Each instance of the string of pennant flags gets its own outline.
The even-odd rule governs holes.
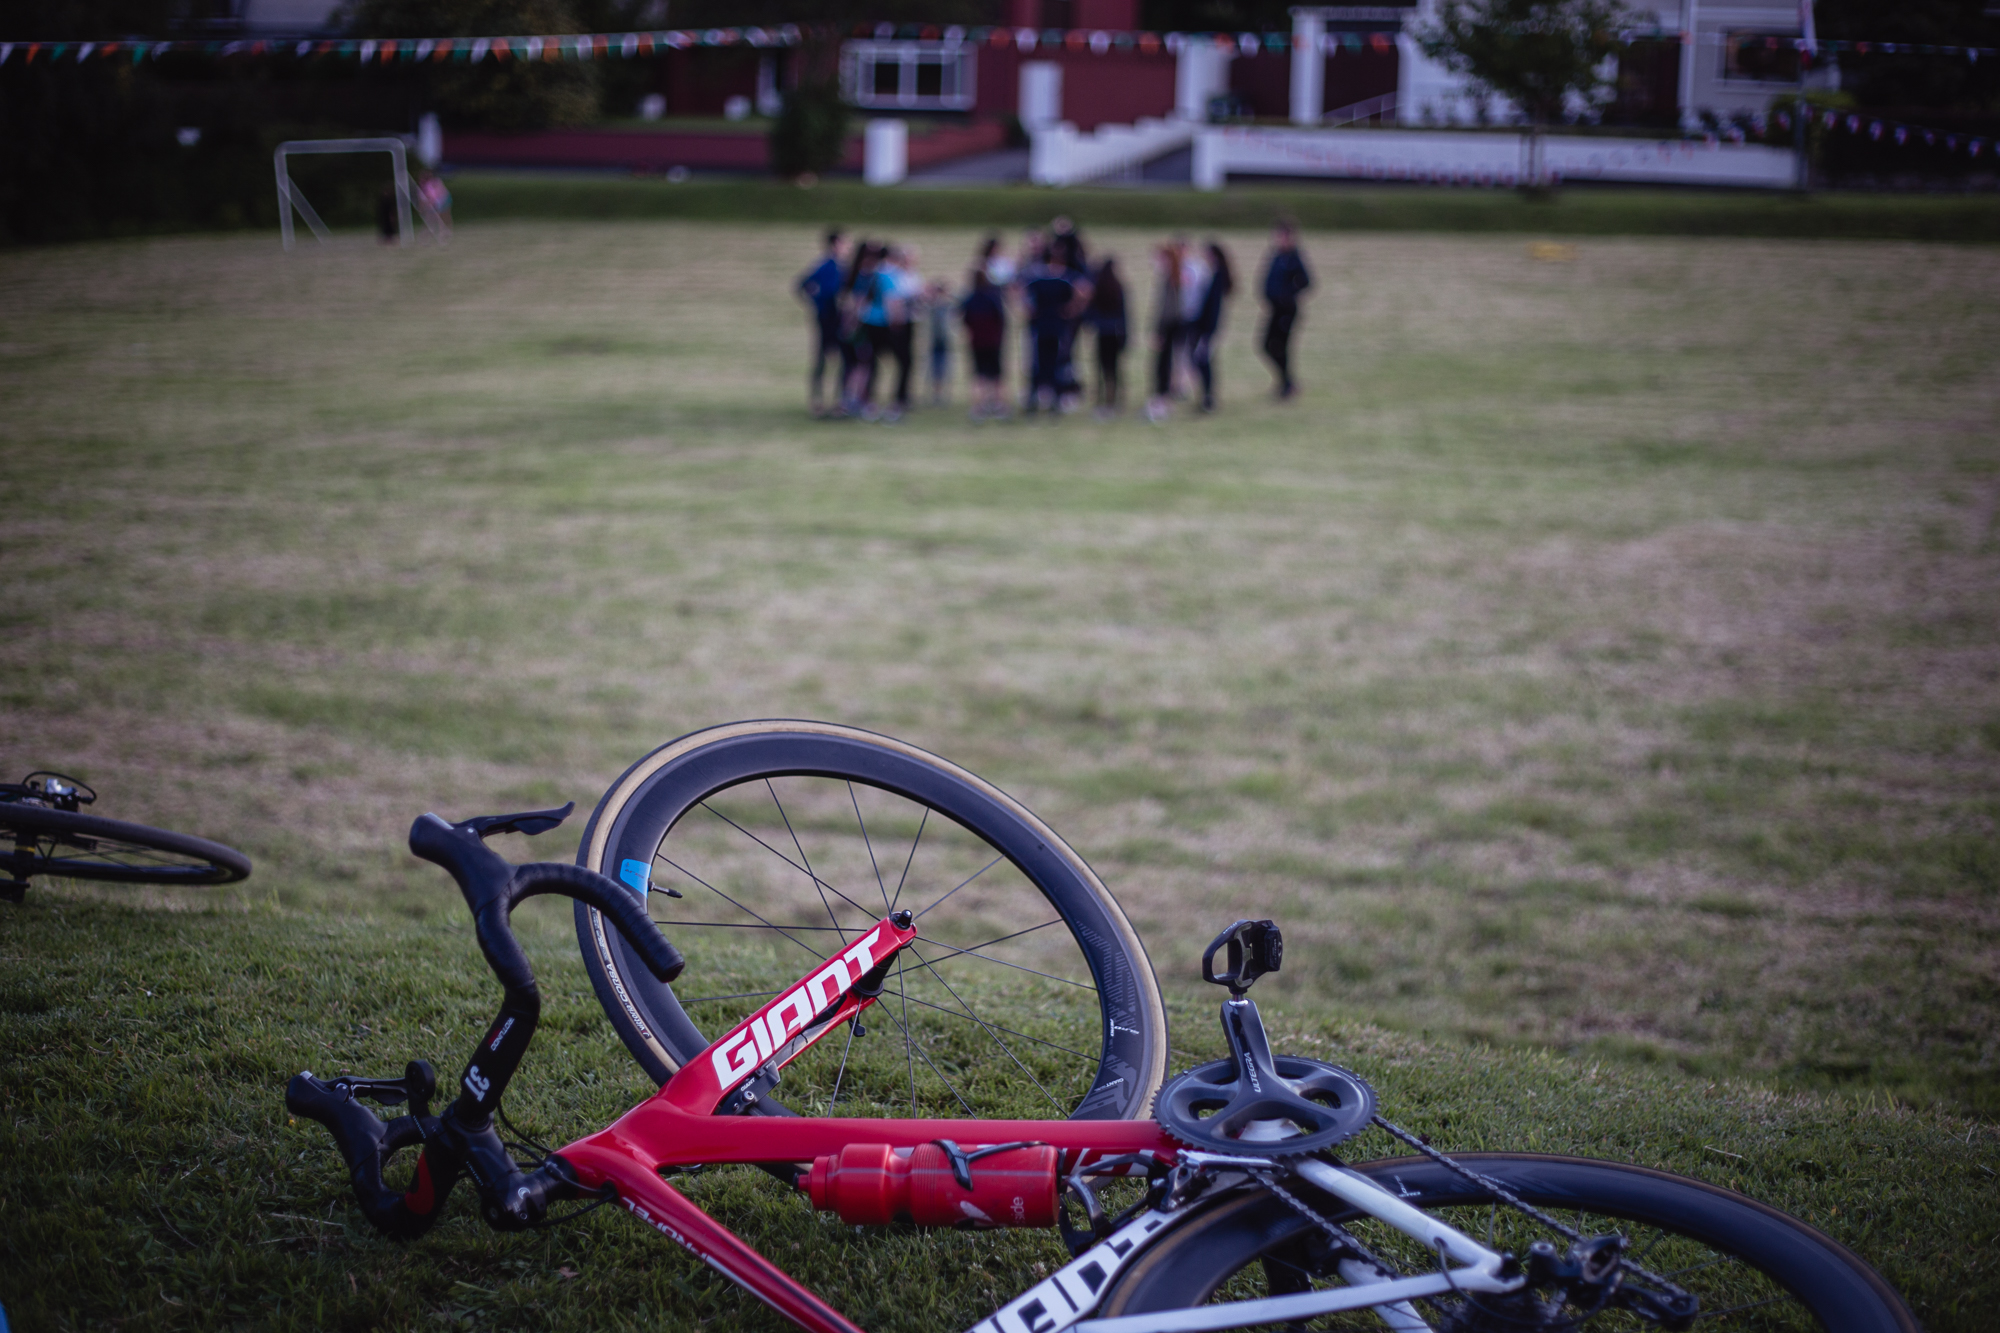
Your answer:
[[[1848,111],[1808,107],[1802,110],[1809,125],[1816,121],[1823,130],[1840,130],[1878,142],[1887,141],[1897,146],[1943,147],[1947,152],[1965,151],[1973,160],[1990,151],[2000,152],[2000,145],[1990,138],[1942,131]],[[1793,130],[1795,109],[1779,109],[1770,117],[1778,127],[1787,132]]]
[[[19,56],[24,63],[123,59],[136,63],[173,54],[203,54],[213,57],[339,57],[369,63],[555,61],[650,57],[670,51],[707,47],[784,48],[798,45],[803,37],[797,25],[612,33],[377,39],[196,39],[0,42],[0,66]],[[1179,33],[991,27],[908,28],[884,24],[857,28],[856,36],[1012,46],[1023,52],[1045,49],[1106,54],[1113,52],[1174,53],[1198,45],[1228,47],[1245,56],[1291,50],[1292,33]],[[1790,48],[1811,56],[1823,52],[1956,57],[1972,62],[2000,55],[2000,48],[1765,35],[1760,40],[1769,51]],[[1325,52],[1388,51],[1396,40],[1388,31],[1322,33],[1318,41]],[[1757,43],[1757,35],[1701,33],[1702,44]],[[1668,30],[1628,31],[1624,37],[1690,40],[1687,34]]]

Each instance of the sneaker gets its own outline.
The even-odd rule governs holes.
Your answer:
[[[1159,399],[1155,399],[1149,402],[1145,410],[1145,416],[1148,421],[1155,424],[1163,423],[1169,417],[1169,408],[1165,401]]]

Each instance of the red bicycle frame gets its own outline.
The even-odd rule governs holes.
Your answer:
[[[1171,1156],[1179,1146],[1152,1121],[1092,1121],[816,1118],[715,1114],[732,1093],[759,1070],[782,1068],[841,1023],[853,1020],[880,996],[861,984],[917,937],[916,930],[884,917],[871,931],[723,1035],[677,1072],[661,1090],[607,1128],[559,1150],[582,1184],[593,1189],[611,1185],[627,1211],[812,1333],[863,1332],[661,1178],[662,1168],[697,1164],[807,1162],[859,1143],[906,1149],[948,1139],[972,1148],[1031,1139],[1058,1149],[1065,1170],[1098,1156],[1152,1151]]]

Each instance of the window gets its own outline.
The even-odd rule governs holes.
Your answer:
[[[855,106],[869,110],[971,110],[975,96],[974,48],[962,42],[942,41],[857,40],[845,43],[842,52],[842,84],[844,96]]]
[[[1774,34],[1740,31],[1726,34],[1723,50],[1723,77],[1730,80],[1794,83],[1798,80],[1798,56],[1795,34]]]

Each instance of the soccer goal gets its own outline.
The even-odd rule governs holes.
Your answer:
[[[415,235],[410,218],[413,199],[428,229],[443,242],[442,222],[421,194],[411,192],[404,141],[398,137],[363,138],[285,141],[276,148],[274,158],[283,248],[289,252],[294,244],[294,210],[323,245],[330,240],[330,232],[289,175],[288,158],[294,155],[385,152],[391,156],[399,245],[414,245]]]

